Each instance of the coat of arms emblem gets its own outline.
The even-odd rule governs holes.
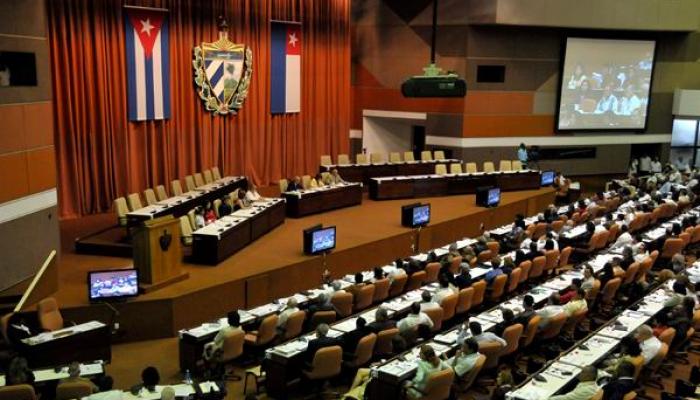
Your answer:
[[[194,47],[194,57],[193,66],[195,73],[194,81],[198,88],[199,97],[204,101],[206,109],[216,114],[226,115],[230,113],[235,114],[242,106],[248,94],[252,71],[252,50],[243,44],[235,44],[228,39],[227,26],[225,19],[220,25],[219,40],[212,43],[203,42],[200,46]]]

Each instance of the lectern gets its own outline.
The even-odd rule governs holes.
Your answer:
[[[182,255],[180,236],[179,220],[171,215],[146,221],[140,226],[135,229],[133,239],[133,251],[134,265],[139,273],[140,286],[143,292],[147,292],[155,290],[187,278],[189,273],[184,272],[181,265]]]

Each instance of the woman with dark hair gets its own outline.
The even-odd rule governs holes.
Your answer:
[[[633,336],[627,336],[621,340],[621,349],[620,354],[616,357],[611,359],[605,363],[608,366],[604,370],[613,376],[613,378],[616,377],[618,369],[621,363],[628,362],[634,365],[642,365],[644,361],[640,344]]]
[[[22,357],[15,357],[10,361],[7,372],[6,381],[6,386],[24,384],[33,385],[35,380],[33,372],[29,369],[27,360]]]
[[[137,395],[141,392],[144,391],[152,393],[155,392],[156,388],[160,381],[160,376],[158,371],[154,366],[149,366],[142,371],[141,376],[142,382],[132,387],[130,391],[132,394]]]
[[[598,277],[601,283],[601,288],[603,288],[607,283],[607,282],[611,280],[615,277],[613,265],[611,262],[607,262],[604,266],[602,271]]]

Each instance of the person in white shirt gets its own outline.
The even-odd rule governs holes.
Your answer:
[[[549,400],[589,400],[593,398],[600,389],[596,382],[598,374],[597,369],[593,366],[585,366],[578,376],[579,383],[577,385],[573,390],[564,394],[549,397]]]
[[[495,342],[499,343],[503,348],[508,344],[505,340],[491,332],[483,332],[480,322],[472,321],[469,324],[469,330],[471,334],[473,339],[477,341],[477,343],[491,342]]]
[[[644,155],[644,156],[640,158],[639,169],[640,172],[645,174],[650,172],[651,170],[651,160],[650,156],[646,155]]]
[[[634,93],[634,89],[632,85],[628,85],[626,89],[625,93],[621,100],[618,103],[618,107],[616,111],[618,115],[626,116],[630,116],[637,115],[641,108],[641,102],[638,96]]]
[[[228,324],[220,329],[212,342],[207,343],[204,347],[203,357],[207,360],[211,360],[219,356],[223,350],[224,339],[229,336],[243,330],[240,326],[240,313],[236,310],[228,313],[227,318]]]
[[[661,348],[661,342],[658,338],[653,335],[653,331],[651,327],[647,325],[643,325],[637,329],[635,336],[639,342],[642,350],[642,354],[644,358],[644,364],[647,364],[657,355]]]
[[[409,337],[416,334],[419,326],[424,326],[429,329],[433,328],[434,324],[428,315],[421,311],[421,304],[416,302],[411,305],[411,309],[409,314],[398,322],[397,327],[402,337]]]
[[[679,171],[687,173],[690,172],[690,168],[688,163],[684,160],[682,156],[679,156],[675,165],[678,170]]]
[[[286,329],[286,326],[289,316],[299,310],[297,301],[295,297],[292,297],[287,300],[287,303],[280,313],[278,317],[277,327],[280,331]]]
[[[256,184],[251,183],[250,182],[248,186],[248,190],[246,193],[246,197],[245,195],[246,200],[249,204],[252,203],[263,200],[263,197],[258,193]]]
[[[339,174],[338,170],[336,169],[332,169],[330,175],[328,175],[326,184],[333,186],[336,185],[340,184],[345,183],[345,181]]]
[[[552,293],[548,300],[548,304],[544,307],[536,312],[540,317],[541,319],[539,326],[540,329],[546,328],[549,323],[549,320],[558,315],[564,312],[563,308],[560,304],[560,297],[558,293]]]
[[[458,292],[457,288],[450,283],[449,280],[445,274],[439,274],[439,283],[440,287],[435,293],[431,299],[438,304],[442,304],[442,301],[447,297],[453,294],[457,294]]]
[[[566,313],[567,317],[571,317],[573,315],[577,312],[583,310],[587,310],[587,303],[585,298],[586,294],[583,288],[578,288],[575,295],[573,299],[566,303],[563,307],[563,311]]]
[[[618,237],[614,245],[614,247],[621,247],[627,245],[633,244],[634,243],[634,239],[630,233],[629,234],[629,229],[627,225],[622,225],[620,229],[621,234]]]
[[[651,172],[654,173],[661,173],[662,171],[662,165],[658,158],[659,157],[654,157],[654,158],[651,163]]]
[[[420,303],[421,307],[421,312],[426,312],[424,311],[440,308],[440,304],[436,301],[434,300],[432,295],[429,291],[425,290],[424,290],[421,295],[422,302]]]

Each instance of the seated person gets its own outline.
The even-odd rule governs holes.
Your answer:
[[[495,342],[500,343],[504,348],[507,344],[506,341],[494,333],[490,332],[483,332],[480,322],[472,321],[469,324],[469,330],[472,335],[472,338],[480,344],[486,342]]]
[[[29,368],[27,359],[23,357],[17,356],[11,360],[7,369],[6,382],[6,386],[25,384],[33,386],[35,381],[35,377],[33,371]]]
[[[455,278],[455,282],[457,286],[460,290],[470,287],[472,283],[472,278],[471,278],[469,265],[463,262],[460,268],[460,274]]]
[[[579,288],[581,288],[582,282],[581,278],[573,278],[571,284],[565,291],[565,292],[560,295],[560,303],[565,304],[569,302],[575,295]]]
[[[628,362],[634,365],[635,363],[642,364],[644,360],[639,342],[633,337],[628,337],[621,339],[620,353],[605,361],[604,365],[606,366],[605,371],[614,377],[617,376],[619,366],[624,362]]]
[[[458,294],[458,289],[450,283],[448,276],[445,274],[440,274],[438,278],[439,282],[439,287],[433,296],[433,301],[438,304],[442,304],[442,301],[447,297],[453,294]]]
[[[582,288],[578,288],[575,293],[573,299],[566,303],[563,307],[563,311],[566,313],[567,317],[570,317],[576,313],[582,310],[587,310],[587,303],[585,297],[585,292]]]
[[[208,225],[216,221],[217,218],[211,202],[207,202],[205,208],[203,216],[204,216],[205,224]]]
[[[287,300],[287,304],[284,307],[280,312],[278,318],[277,324],[277,328],[278,332],[284,332],[286,329],[286,327],[289,316],[301,310],[298,307],[298,303],[295,297],[291,297]]]
[[[220,329],[212,342],[207,343],[204,347],[204,352],[203,356],[205,360],[212,360],[219,357],[223,350],[223,344],[226,337],[243,329],[240,326],[240,316],[238,311],[235,310],[228,313],[227,318],[228,326],[224,326]]]
[[[460,257],[461,256],[457,243],[453,243],[449,245],[448,249],[448,253],[445,258],[448,263],[451,263],[456,257]]]
[[[367,326],[367,323],[365,319],[361,317],[356,319],[356,325],[355,329],[345,334],[342,339],[342,343],[343,351],[349,355],[351,355],[355,353],[357,346],[361,339],[370,334],[373,333]]]
[[[433,348],[429,345],[422,345],[420,351],[420,360],[418,361],[416,373],[415,377],[407,384],[407,395],[409,399],[419,399],[423,397],[422,392],[425,390],[428,379],[431,374],[450,368],[448,365],[437,356]]]
[[[90,385],[92,389],[92,393],[97,393],[100,389],[89,379],[81,377],[80,363],[76,362],[72,362],[68,367],[68,371],[69,377],[64,379],[60,380],[59,384],[66,383],[72,383],[77,382],[86,383]]]
[[[324,186],[323,178],[321,173],[317,173],[315,177],[310,180],[310,185],[309,183],[310,188],[317,188],[323,186]]]
[[[502,338],[505,329],[512,325],[516,323],[514,314],[512,310],[507,308],[500,309],[503,317],[503,321],[497,323],[493,330],[494,334]]]
[[[367,325],[368,329],[372,332],[377,334],[382,331],[394,328],[396,327],[396,322],[388,318],[388,310],[382,307],[378,307],[375,312],[375,321]]]
[[[635,337],[640,345],[644,359],[644,364],[646,365],[657,355],[661,348],[661,341],[653,335],[653,329],[648,325],[643,325],[636,330]]]
[[[420,304],[421,308],[422,313],[423,312],[427,310],[441,308],[440,304],[435,301],[434,302],[433,295],[428,290],[424,290],[421,294],[421,298],[422,300]]]
[[[504,274],[501,263],[501,259],[497,256],[491,259],[491,270],[487,272],[484,276],[484,278],[489,286],[491,285],[497,276]]]
[[[134,395],[139,395],[142,393],[153,393],[156,391],[156,387],[160,381],[160,376],[158,371],[154,366],[149,366],[142,371],[141,376],[142,382],[138,384],[133,386],[129,391]]]
[[[603,387],[603,400],[623,400],[625,395],[635,389],[635,377],[634,379],[635,369],[634,365],[628,362],[622,362],[617,369],[617,378],[611,380],[608,384]]]
[[[327,178],[326,184],[332,186],[341,184],[345,182],[341,176],[340,175],[337,169],[333,168]]]
[[[295,176],[294,178],[290,180],[287,186],[286,191],[289,192],[303,190],[303,185],[302,187],[301,179],[299,176]]]
[[[354,275],[354,285],[351,286],[346,289],[349,292],[355,297],[357,297],[359,292],[359,289],[367,285],[364,281],[364,275],[359,272]]]
[[[304,354],[304,358],[307,364],[311,364],[317,351],[321,349],[327,347],[336,346],[341,346],[341,343],[338,339],[327,336],[330,328],[326,323],[322,323],[317,326],[316,331],[316,338],[309,341],[307,349]]]
[[[233,211],[231,198],[227,195],[222,198],[222,202],[219,207],[219,216],[222,217],[229,215]]]
[[[628,224],[623,224],[620,228],[620,233],[615,242],[613,247],[620,247],[632,244],[634,243],[634,237],[630,234]]]
[[[664,307],[669,309],[674,307],[682,303],[683,299],[687,293],[686,288],[684,283],[677,280],[672,284],[673,293],[671,297],[667,299],[664,303]]]
[[[399,334],[409,343],[416,339],[420,329],[428,331],[433,328],[434,324],[432,320],[428,315],[421,311],[421,304],[417,302],[412,304],[409,314],[398,322],[397,326],[399,330]]]
[[[246,200],[246,191],[243,189],[239,189],[237,193],[237,197],[234,201],[233,206],[234,211],[235,211],[243,209],[250,207],[250,203]]]
[[[245,199],[248,205],[249,204],[263,200],[263,197],[259,194],[257,190],[257,186],[251,182],[249,182],[248,186],[248,190],[246,191],[245,198]]]
[[[386,278],[386,274],[382,268],[380,267],[375,267],[373,270],[373,276],[372,281],[375,282],[383,279]]]
[[[534,308],[534,300],[533,296],[528,294],[524,296],[523,301],[523,312],[515,318],[514,323],[519,323],[523,325],[524,329],[526,329],[529,323],[531,318],[536,315]]]
[[[332,311],[337,312],[335,307],[331,301],[331,295],[327,292],[321,292],[317,298],[315,303],[311,305],[308,309],[309,315],[312,315],[317,312],[326,311]]]
[[[468,338],[457,351],[452,360],[451,365],[457,377],[461,379],[467,375],[475,366],[478,359],[481,354],[478,352],[479,348],[478,342],[472,338]]]
[[[536,312],[541,318],[539,326],[540,329],[543,329],[547,327],[550,319],[564,312],[563,308],[560,304],[559,293],[553,293],[549,296],[547,305],[542,308]]]
[[[595,278],[593,268],[587,265],[584,269],[583,274],[583,278],[581,282],[581,288],[587,291],[591,290],[594,286],[595,282]]]
[[[579,383],[569,392],[564,394],[549,397],[550,400],[588,400],[593,399],[595,395],[600,389],[596,382],[598,374],[597,369],[593,366],[586,366],[581,371],[578,376]]]

